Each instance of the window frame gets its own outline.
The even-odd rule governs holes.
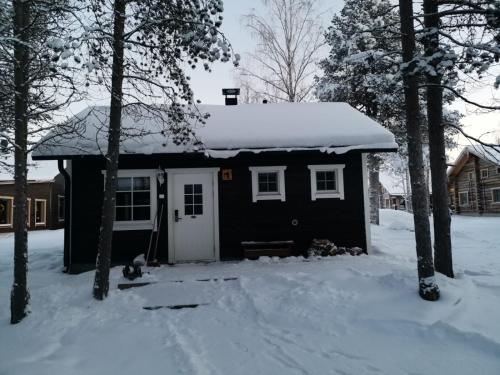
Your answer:
[[[58,194],[57,197],[57,211],[58,221],[61,223],[65,221],[65,206],[66,202],[65,201],[65,196],[63,195]],[[60,203],[61,198],[64,201],[63,214],[62,218],[60,215],[61,212],[60,211],[61,208]]]
[[[155,230],[156,232],[157,224],[155,219],[157,208],[157,202],[158,198],[157,193],[157,169],[122,169],[117,171],[117,178],[148,177],[150,178],[150,220],[140,220],[118,221],[114,220],[113,227],[114,232],[115,231],[144,230]],[[103,190],[105,181],[106,171],[103,169]]]
[[[7,200],[11,201],[10,206],[10,223],[4,224],[0,224],[0,228],[12,228],[13,226],[13,222],[14,214],[13,216],[14,206],[14,197],[8,196],[0,196],[0,199]]]
[[[248,168],[251,172],[252,188],[252,200],[254,203],[260,200],[281,200],[282,202],[286,202],[285,179],[285,173],[284,173],[287,168],[286,166],[252,166]],[[259,193],[258,178],[259,173],[277,173],[278,180],[277,182],[278,192],[267,192]]]
[[[481,179],[485,179],[489,178],[489,170],[486,168],[484,168],[480,170],[480,175]],[[484,176],[483,177],[483,172],[486,172],[486,175]]]
[[[35,215],[34,219],[35,223],[35,227],[40,226],[46,226],[47,224],[47,199],[40,199],[36,198],[35,201]],[[43,221],[37,222],[37,204],[38,202],[42,202],[44,205],[44,216]]]
[[[469,201],[470,203],[468,191],[459,191],[458,196],[458,203],[460,207],[469,206]],[[467,198],[467,202],[465,204],[463,203],[461,198],[461,194],[466,194]]]
[[[474,179],[474,173],[472,172],[467,172],[468,176],[468,181],[473,181]]]
[[[500,204],[500,201],[495,201],[494,196],[495,198],[494,193],[494,191],[500,191],[500,187],[498,188],[492,188],[491,190],[492,200],[492,204],[496,204],[494,205]]]
[[[318,199],[336,199],[345,200],[345,196],[344,181],[343,171],[345,167],[345,164],[328,164],[326,165],[308,165],[308,169],[310,170],[311,198],[312,201],[316,201]],[[331,172],[335,172],[336,184],[336,190],[317,190],[317,172]]]

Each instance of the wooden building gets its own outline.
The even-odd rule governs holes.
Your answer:
[[[478,145],[465,147],[456,160],[453,166],[448,169],[448,175],[449,181],[448,185],[451,204],[456,213],[469,214],[500,214],[500,152]]]
[[[57,175],[53,180],[28,180],[28,230],[53,229],[59,229],[64,227],[64,206],[65,202],[64,193],[64,181],[61,175]],[[14,180],[0,180],[0,233],[9,232],[13,231],[14,186]]]
[[[379,192],[379,206],[381,209],[385,209],[406,210],[405,192],[405,180],[394,175],[392,175],[386,172],[381,172],[379,176],[380,187]]]
[[[125,262],[150,249],[161,262],[213,261],[244,258],[249,247],[281,255],[285,247],[292,254],[303,254],[314,238],[329,239],[339,246],[360,247],[368,253],[370,246],[366,166],[366,153],[392,151],[397,148],[392,134],[345,103],[284,103],[228,106],[200,106],[200,110],[211,115],[204,126],[193,125],[202,144],[175,145],[163,136],[150,130],[155,127],[151,120],[140,120],[125,113],[122,126],[142,132],[142,138],[127,138],[122,141],[119,168],[112,256],[114,262]],[[107,123],[108,107],[93,107],[77,115],[77,121],[84,121],[86,129],[76,138],[53,139],[37,149],[33,159],[57,159],[62,171],[62,159],[67,160],[66,193],[69,218],[66,223],[65,264],[73,271],[86,264],[95,264],[103,190],[105,162],[100,153],[106,146],[105,131],[102,138],[96,137],[96,129]]]

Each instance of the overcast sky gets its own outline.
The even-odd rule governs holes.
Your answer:
[[[224,18],[222,30],[231,42],[235,51],[241,54],[243,61],[245,58],[245,54],[253,50],[255,43],[245,27],[242,17],[253,9],[262,14],[265,10],[260,0],[224,0]],[[221,88],[235,87],[234,76],[234,69],[231,63],[215,63],[211,73],[205,72],[203,68],[199,68],[189,73],[192,79],[192,87],[197,98],[205,104],[224,104],[224,99],[221,93]],[[500,136],[500,113],[477,114],[474,107],[458,101],[452,106],[467,116],[463,120],[466,131],[475,136],[493,142]],[[470,94],[473,99],[485,103],[491,103],[496,100],[496,105],[500,105],[500,90],[494,90],[492,86],[473,91]],[[326,28],[332,15],[340,10],[343,4],[343,0],[322,0],[324,14],[323,21]],[[29,178],[50,178],[57,173],[56,162],[45,163],[39,168],[29,172]],[[108,104],[109,94],[103,90],[102,94],[97,92],[92,100],[74,105],[71,109],[72,114],[78,112],[88,105],[97,103]],[[463,136],[458,139],[459,145],[465,145],[469,143]],[[459,150],[453,150],[448,153],[452,160],[458,154]],[[0,175],[0,179],[6,178],[5,174]]]

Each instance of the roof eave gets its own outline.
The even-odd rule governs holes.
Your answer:
[[[102,158],[104,155],[96,154],[63,155],[32,155],[32,159],[37,161],[60,160],[71,160],[85,158]],[[397,152],[398,148],[360,148],[358,149],[354,149],[344,152],[347,153],[382,153]],[[169,153],[156,153],[150,154],[134,153],[120,154],[120,156],[139,156],[166,155],[170,156],[193,155],[203,155],[204,151],[199,151],[197,152]],[[267,150],[263,149],[259,149],[259,153],[262,152],[321,152],[321,149],[312,149],[308,150],[304,149],[287,151],[283,150],[269,149]],[[252,153],[252,151],[246,149],[239,152],[243,153]],[[237,150],[233,150],[228,149],[224,150],[215,150],[218,151],[239,151]]]

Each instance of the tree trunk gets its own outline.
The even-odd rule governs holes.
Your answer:
[[[14,74],[15,96],[15,171],[14,222],[14,280],[11,295],[11,324],[19,323],[26,315],[29,298],[27,283],[28,244],[27,231],[27,146],[28,120],[27,116],[29,87],[28,83],[29,61],[29,46],[30,2],[21,0],[13,0],[14,20],[14,36],[16,40],[14,44]]]
[[[101,223],[99,236],[95,278],[93,289],[94,298],[102,300],[107,296],[109,288],[109,275],[111,258],[113,227],[115,212],[115,202],[119,154],[121,127],[123,70],[124,46],[123,40],[125,24],[125,14],[126,0],[115,0],[114,7],[113,61],[112,68],[112,78],[110,112],[108,138],[108,146],[106,156],[106,168],[105,185],[102,209]]]
[[[399,0],[401,24],[401,31],[403,58],[404,63],[409,64],[403,72],[406,119],[408,142],[408,152],[410,176],[412,188],[412,200],[415,231],[419,284],[419,294],[423,299],[433,301],[439,299],[439,288],[435,282],[430,231],[428,212],[429,212],[428,199],[428,189],[425,182],[422,148],[422,135],[420,115],[417,78],[413,71],[415,67],[411,62],[414,58],[415,44],[415,34],[413,22],[413,5],[411,0]]]
[[[375,154],[370,154],[368,158],[369,176],[369,183],[370,189],[369,193],[370,203],[370,223],[374,224],[379,225],[380,187],[379,176],[380,160]]]
[[[433,205],[432,203],[434,234],[434,263],[436,271],[449,277],[454,278],[452,258],[452,250],[450,230],[451,219],[449,209],[449,202],[447,184],[447,168],[445,150],[445,142],[444,127],[442,122],[443,102],[443,94],[441,86],[441,74],[429,75],[427,77],[427,110],[429,141],[430,162]],[[430,31],[425,41],[425,56],[432,56],[439,51],[439,36],[437,32],[440,26],[437,0],[424,0],[423,4],[425,28]],[[438,61],[434,61],[432,65],[437,65]]]

